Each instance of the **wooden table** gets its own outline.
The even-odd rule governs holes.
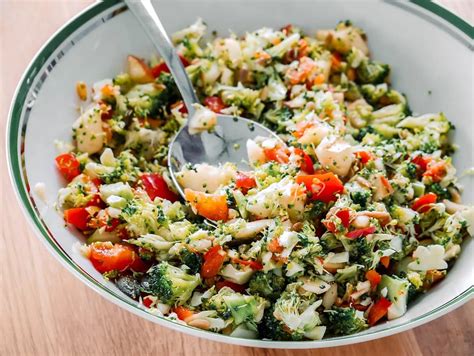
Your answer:
[[[104,355],[127,354],[186,355],[320,355],[329,352],[333,355],[364,354],[395,355],[469,355],[474,351],[474,301],[443,317],[421,327],[393,336],[361,344],[330,349],[293,351],[256,349],[222,344],[184,335],[153,324],[127,312],[100,297],[68,272],[50,255],[31,230],[21,212],[9,182],[6,165],[4,135],[9,104],[17,83],[26,66],[42,44],[67,20],[89,4],[92,0],[0,0],[0,155],[1,202],[0,231],[0,355],[34,354],[77,355],[93,354]],[[473,10],[471,1],[444,1],[445,5],[472,22]]]

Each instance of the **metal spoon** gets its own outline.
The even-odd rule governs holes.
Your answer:
[[[205,163],[216,165],[220,163],[233,162],[240,170],[248,170],[246,146],[247,140],[258,136],[279,138],[272,131],[253,121],[244,118],[221,114],[217,114],[217,124],[212,132],[205,132],[198,134],[189,134],[188,125],[196,111],[192,104],[200,103],[184,68],[153,7],[150,0],[124,0],[143,27],[170,70],[188,111],[188,124],[180,129],[171,143],[168,156],[168,164],[171,177],[180,194],[184,197],[184,192],[176,178],[176,174],[188,163],[194,164]]]

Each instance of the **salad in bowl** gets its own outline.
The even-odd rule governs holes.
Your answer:
[[[129,54],[124,72],[89,85],[78,81],[76,89],[81,102],[80,113],[72,128],[73,144],[57,143],[61,153],[56,159],[56,166],[67,182],[58,194],[57,206],[69,228],[80,230],[87,239],[80,249],[94,267],[129,297],[140,302],[149,312],[197,328],[238,337],[279,340],[313,340],[356,333],[383,322],[403,316],[415,298],[443,280],[460,253],[463,240],[474,232],[474,209],[461,203],[461,192],[450,156],[456,147],[448,139],[453,126],[443,113],[413,114],[406,97],[390,85],[390,66],[371,58],[366,33],[349,21],[340,22],[335,28],[311,35],[290,24],[278,30],[264,28],[238,36],[204,38],[207,26],[201,20],[173,35],[173,40],[202,103],[198,112],[212,124],[216,112],[245,117],[266,125],[279,135],[282,141],[261,137],[247,141],[249,170],[241,171],[232,163],[216,166],[207,164],[187,165],[177,177],[185,192],[185,200],[178,195],[167,173],[168,144],[189,117],[167,67],[158,57],[147,60]]]

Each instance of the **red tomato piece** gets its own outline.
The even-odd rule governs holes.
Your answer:
[[[209,108],[211,110],[216,113],[221,113],[221,111],[227,107],[221,98],[217,96],[209,96],[211,97],[206,97],[203,102],[205,106]]]
[[[433,162],[433,161],[428,164],[426,171],[423,174],[424,177],[430,177],[433,183],[434,182],[440,182],[446,174],[447,172],[446,167],[446,163],[443,161],[437,162]]]
[[[257,185],[255,178],[246,174],[242,172],[238,172],[237,174],[236,181],[236,188],[239,189],[245,194],[251,189],[256,187]]]
[[[299,165],[302,171],[303,170],[305,173],[310,174],[314,174],[314,169],[313,162],[310,156],[300,148],[294,148],[294,153],[299,156],[301,157],[301,161]]]
[[[119,271],[124,271],[131,266],[138,257],[133,248],[127,245],[119,244],[113,244],[110,242],[96,242],[90,245],[90,254],[89,258],[94,267],[101,273],[104,273],[116,270]]]
[[[424,195],[415,200],[411,208],[416,211],[423,213],[429,210],[431,205],[432,204],[436,203],[437,199],[437,195],[433,193],[428,193]]]
[[[218,291],[219,290],[225,287],[229,287],[230,288],[236,292],[241,293],[245,292],[246,286],[244,285],[240,285],[236,283],[226,280],[221,280],[216,283],[216,287]]]
[[[149,308],[153,305],[154,301],[154,298],[150,296],[145,296],[142,301],[143,305],[148,308]]]
[[[383,297],[381,297],[372,307],[369,312],[368,319],[369,325],[372,326],[374,325],[388,313],[388,310],[392,303],[387,299]]]
[[[192,207],[196,210],[198,214],[208,219],[216,221],[222,220],[224,221],[228,219],[228,215],[229,209],[227,205],[227,199],[226,195],[216,194],[209,194],[189,189],[185,189],[185,197]]]
[[[55,162],[56,160],[56,165],[61,174],[69,181],[73,179],[81,173],[80,168],[80,163],[77,159],[74,154],[70,153],[66,153],[60,155],[56,157]]]
[[[333,52],[331,56],[331,67],[336,70],[338,70],[341,66],[342,59],[341,55],[337,52]]]
[[[141,176],[141,180],[144,188],[151,200],[153,200],[158,197],[174,202],[178,200],[179,198],[175,193],[170,190],[166,182],[162,176],[156,173],[145,173]]]
[[[221,268],[226,258],[226,253],[220,245],[216,245],[209,250],[204,255],[204,262],[201,268],[201,276],[204,278],[211,278],[217,275]]]
[[[66,222],[73,225],[77,228],[84,231],[84,230],[88,230],[89,228],[88,224],[91,217],[87,209],[83,207],[78,207],[80,208],[74,208],[68,209],[64,211],[64,218]]]
[[[185,320],[195,314],[194,313],[192,310],[191,310],[183,306],[179,306],[172,308],[172,312],[176,313],[179,319],[184,321]]]
[[[159,77],[161,73],[170,73],[170,71],[166,63],[162,62],[163,63],[158,64],[151,68],[151,73],[155,79],[156,78]],[[178,56],[180,57],[182,63],[186,68],[190,63],[186,58],[181,55]]]
[[[346,228],[350,227],[349,226],[350,220],[350,211],[347,209],[340,209],[336,214],[336,215],[341,221],[342,225]]]
[[[287,151],[285,148],[277,146],[278,147],[270,148],[272,149],[265,148],[264,151],[265,157],[266,155],[267,160],[271,161],[275,161],[279,163],[285,164],[289,162],[289,156]]]
[[[431,158],[425,157],[424,157],[421,155],[420,155],[412,159],[412,164],[413,163],[419,166],[420,170],[423,172],[425,172],[429,163],[431,160]]]
[[[344,191],[344,187],[342,183],[337,176],[330,172],[329,173],[315,174],[314,175],[298,176],[295,181],[299,184],[304,184],[307,190],[307,191],[311,193],[311,200],[319,200],[323,202],[328,203],[337,199],[336,194],[342,193]]]
[[[380,263],[386,268],[388,268],[390,264],[390,256],[382,256],[380,259]]]
[[[249,266],[251,269],[256,270],[261,270],[263,269],[263,265],[260,262],[251,260],[245,260],[237,258],[233,258],[232,261],[235,263],[240,264],[245,266]]]
[[[178,111],[183,114],[187,114],[188,112],[188,111],[182,100],[180,100],[171,105],[171,109],[178,107]]]
[[[145,261],[139,257],[138,253],[135,254],[137,255],[135,260],[128,268],[135,272],[145,272],[151,267],[151,263],[149,261]]]
[[[370,270],[366,272],[366,278],[371,284],[372,288],[374,288],[380,283],[382,278],[380,274],[376,271],[374,270]]]
[[[358,229],[348,232],[346,235],[347,238],[354,239],[372,234],[375,232],[376,228],[377,227],[371,226],[370,227]]]
[[[373,160],[373,156],[370,152],[366,151],[359,151],[355,152],[356,157],[358,157],[361,163],[365,165],[367,163],[372,160]]]
[[[338,211],[337,211],[335,215],[341,220],[341,225],[342,223],[343,227],[347,229],[349,225],[350,221],[350,211],[347,209],[342,209]],[[333,233],[337,232],[337,228],[335,223],[333,221],[329,220],[324,220],[322,221],[327,230]]]
[[[107,205],[103,202],[99,193],[95,193],[86,205],[87,207],[91,206],[95,206],[101,208],[105,208],[106,206]]]

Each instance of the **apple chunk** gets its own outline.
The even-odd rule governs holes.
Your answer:
[[[131,55],[127,56],[127,71],[133,81],[139,84],[144,84],[152,82],[154,79],[150,67],[141,59]]]

